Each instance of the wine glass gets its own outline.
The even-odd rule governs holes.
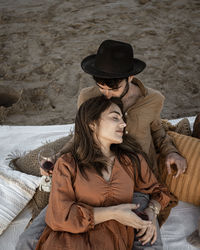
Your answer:
[[[56,162],[56,155],[54,150],[47,148],[49,149],[44,149],[40,150],[40,152],[38,154],[38,161],[41,168],[49,174],[51,174],[53,170],[55,162]]]

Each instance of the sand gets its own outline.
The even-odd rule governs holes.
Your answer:
[[[106,39],[114,39],[131,43],[134,49],[135,56],[145,61],[147,65],[146,69],[137,76],[145,85],[159,90],[166,97],[165,104],[162,114],[163,118],[174,118],[195,115],[200,111],[200,93],[199,74],[200,58],[199,54],[200,40],[200,25],[199,14],[200,4],[199,0],[111,0],[90,0],[86,1],[80,0],[0,0],[0,7],[0,124],[19,125],[40,125],[73,123],[76,112],[76,103],[78,95],[81,89],[94,84],[92,78],[81,70],[80,63],[85,56],[95,53],[101,42]]]

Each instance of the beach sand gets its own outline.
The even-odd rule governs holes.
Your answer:
[[[113,39],[131,43],[134,49],[135,57],[144,60],[147,65],[146,69],[137,76],[146,86],[157,89],[166,97],[162,117],[168,119],[196,115],[200,110],[200,86],[199,82],[200,74],[200,58],[199,54],[200,40],[200,25],[199,14],[200,4],[199,0],[127,0],[123,1],[119,0],[90,0],[86,1],[80,0],[0,0],[0,124],[19,125],[40,125],[73,123],[76,112],[76,103],[78,95],[81,89],[88,86],[92,86],[94,82],[91,77],[82,71],[80,63],[85,56],[95,53],[102,40]]]

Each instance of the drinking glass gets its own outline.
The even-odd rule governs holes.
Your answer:
[[[48,173],[51,174],[51,172],[53,169],[54,165],[56,161],[56,155],[54,150],[52,149],[42,149],[38,154],[38,161],[40,165],[41,168]]]

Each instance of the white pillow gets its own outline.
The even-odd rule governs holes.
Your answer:
[[[12,169],[7,167],[5,168],[0,167],[0,236],[3,232],[9,225],[15,217],[19,214],[32,198],[40,182],[40,177],[29,175],[23,173]]]

